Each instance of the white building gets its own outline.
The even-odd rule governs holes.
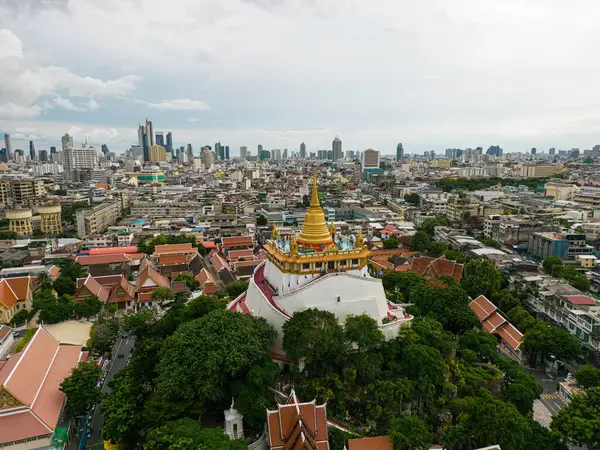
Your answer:
[[[80,147],[82,148],[67,147],[64,151],[64,159],[63,163],[65,175],[66,178],[72,181],[74,172],[77,169],[94,169],[97,165],[98,162],[96,149],[92,147]]]

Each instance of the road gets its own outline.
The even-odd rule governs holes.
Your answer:
[[[108,373],[101,390],[102,394],[106,394],[110,392],[109,383],[114,377],[117,372],[124,368],[131,354],[130,351],[134,346],[135,342],[135,336],[124,338],[119,338],[116,342],[112,352],[113,358],[108,368]],[[101,413],[101,409],[100,404],[98,404],[93,418],[91,422],[91,427],[92,431],[87,442],[87,448],[103,448],[103,441],[101,437],[101,429],[103,422],[103,417]],[[118,354],[123,354],[125,358],[118,358]]]
[[[555,379],[549,377],[545,372],[537,370],[526,369],[536,380],[540,384],[543,389],[540,400],[552,415],[554,415],[567,404],[564,401],[559,395],[557,390],[559,381],[564,381],[565,377],[559,377]]]

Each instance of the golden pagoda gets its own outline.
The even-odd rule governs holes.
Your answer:
[[[313,170],[313,186],[310,206],[306,213],[303,227],[297,239],[298,245],[316,250],[323,249],[332,244],[333,240],[326,223],[324,213],[320,205],[318,197],[317,184],[316,167]]]

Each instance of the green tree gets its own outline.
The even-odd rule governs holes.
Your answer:
[[[59,296],[66,295],[70,295],[70,296],[74,295],[76,291],[76,287],[74,282],[71,278],[62,275],[54,281],[53,286],[54,290],[56,291]]]
[[[340,361],[346,350],[346,345],[344,337],[344,330],[333,313],[312,308],[296,312],[291,319],[283,324],[283,348],[288,356],[295,359],[303,359],[306,365],[306,369],[313,375],[323,374],[329,371],[331,367]]]
[[[76,302],[74,298],[71,300],[74,305],[75,316],[80,317],[87,318],[98,315],[102,309],[104,304],[95,296],[91,296],[81,300],[83,301]]]
[[[262,215],[258,215],[260,216],[257,216],[256,221],[257,226],[266,226],[268,223],[268,221],[266,217]]]
[[[175,296],[173,292],[170,288],[166,287],[160,287],[153,291],[151,295],[151,299],[153,302],[164,303],[169,302],[175,300]]]
[[[591,281],[584,275],[580,275],[570,279],[569,282],[575,288],[585,292],[589,290],[591,285]]]
[[[100,390],[97,386],[102,370],[96,363],[92,361],[80,362],[72,371],[71,375],[60,384],[60,389],[66,396],[66,404],[65,408],[68,415],[72,417],[77,417],[84,416],[93,405],[97,404],[100,400]]]
[[[519,307],[523,304],[520,299],[510,291],[502,290],[496,294],[494,301],[498,306],[500,310],[506,314],[507,314],[514,308]]]
[[[423,231],[419,231],[412,237],[411,244],[411,249],[415,251],[421,252],[425,253],[428,249],[430,244],[430,239],[428,235]]]
[[[53,282],[50,276],[49,276],[47,272],[43,272],[38,275],[37,280],[37,289],[42,290],[51,290],[53,286]]]
[[[363,351],[381,345],[384,341],[384,337],[378,326],[377,322],[369,316],[365,314],[355,316],[351,315],[347,316],[344,327],[345,337],[348,343],[359,351]]]
[[[568,442],[581,446],[586,446],[590,450],[596,450],[600,449],[600,386],[586,390],[582,395],[575,395],[571,402],[559,411],[554,417],[550,426],[552,431]]]
[[[440,219],[441,218],[429,218],[424,220],[420,228],[430,236],[433,236],[435,231],[435,227],[440,226],[448,226],[448,220],[444,218]]]
[[[447,331],[445,331],[441,323],[431,317],[417,317],[412,324],[412,329],[419,337],[419,343],[425,344],[438,350],[443,354],[450,352],[454,347],[453,337],[451,333]],[[496,339],[492,336],[494,340]]]
[[[426,280],[421,276],[411,272],[406,272],[388,271],[382,277],[382,283],[385,290],[391,294],[391,300],[399,302],[410,302],[410,291],[415,288],[426,284]]]
[[[526,447],[527,450],[568,450],[568,447],[555,435],[549,430],[534,420],[529,420],[530,428],[530,432],[527,438]]]
[[[389,433],[389,437],[394,447],[394,450],[420,450],[429,449],[432,441],[432,435],[426,423],[417,416],[413,415],[394,419],[390,422]]]
[[[184,418],[169,423],[161,427],[150,430],[146,438],[146,442],[144,446],[144,450],[209,450],[213,449],[226,450],[243,450],[247,449],[247,444],[243,441],[231,441],[227,435],[220,428],[202,428],[198,420],[188,418]]]
[[[489,298],[499,289],[501,281],[501,273],[494,267],[492,262],[488,260],[471,260],[465,265],[463,279],[461,282],[462,287],[473,299],[480,295],[484,295]]]
[[[597,368],[591,365],[584,365],[575,373],[575,377],[579,386],[585,389],[593,387],[600,387],[600,369]]]
[[[513,325],[519,329],[523,333],[532,328],[538,325],[539,322],[522,306],[516,306],[507,312],[507,316]]]
[[[22,351],[31,340],[36,332],[38,328],[31,328],[26,331],[24,335],[21,339],[17,344],[15,348],[15,352],[18,353]]]
[[[174,334],[166,339],[161,349],[157,368],[158,374],[156,381],[156,403],[162,413],[173,414],[172,407],[178,408],[183,413],[187,410],[199,413],[215,402],[228,403],[233,396],[236,400],[236,408],[245,415],[246,422],[255,427],[264,422],[264,411],[268,404],[268,390],[278,369],[267,352],[275,338],[276,332],[264,319],[223,310],[216,310],[201,318],[185,323],[178,327]],[[162,420],[159,414],[154,422]]]
[[[562,266],[563,262],[561,258],[552,256],[544,259],[542,263],[543,270],[548,274],[552,274],[555,266]]]
[[[230,297],[235,298],[237,297],[248,289],[248,283],[242,280],[236,280],[238,281],[233,281],[228,284],[225,288],[225,289],[227,293]]]
[[[383,245],[385,249],[395,249],[399,247],[399,243],[398,241],[395,237],[391,237],[383,241]]]
[[[443,243],[432,241],[429,246],[427,250],[427,254],[432,257],[436,258],[442,256],[445,252],[447,249],[447,245]]]
[[[506,387],[506,399],[515,405],[520,412],[528,417],[533,410],[533,404],[534,400],[539,398],[543,391],[540,385],[538,384],[533,376],[523,370],[519,364],[511,360],[502,358],[498,360],[498,367],[504,372]]]
[[[488,238],[485,238],[481,239],[481,241],[484,245],[498,249],[502,248],[501,247],[501,243],[494,239]]]
[[[87,273],[83,267],[79,264],[70,259],[62,259],[58,264],[61,270],[60,277],[64,277],[69,278],[74,282],[79,278],[87,277]]]
[[[420,196],[416,193],[409,193],[404,196],[404,200],[408,203],[412,204],[412,205],[416,206],[420,204]]]
[[[200,283],[196,280],[192,274],[186,273],[182,273],[175,278],[175,281],[184,281],[186,282],[186,286],[192,291],[196,290],[199,286]]]
[[[466,349],[474,352],[477,356],[478,361],[485,362],[492,362],[496,361],[498,354],[497,346],[498,344],[497,338],[493,335],[484,331],[478,330],[467,330],[459,339],[459,348],[462,350]]]
[[[119,328],[118,323],[115,318],[108,321],[96,322],[92,327],[90,333],[90,337],[88,340],[87,345],[95,354],[102,355],[109,355],[117,339]]]
[[[464,262],[464,258],[461,252],[460,252],[456,250],[446,250],[444,254],[445,258],[448,260],[455,261],[459,263],[463,263]]]
[[[140,312],[127,314],[123,316],[123,327],[125,331],[138,335],[142,333],[147,328],[149,323],[153,318],[153,314],[152,310],[148,309],[143,309],[139,311]]]
[[[26,323],[29,319],[30,317],[30,312],[27,310],[23,309],[19,311],[12,317],[10,324],[11,322],[11,325],[16,327],[21,326]]]

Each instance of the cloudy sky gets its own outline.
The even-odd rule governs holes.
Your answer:
[[[0,131],[11,132],[16,145],[26,149],[28,139],[33,139],[38,149],[54,145],[67,130],[80,142],[86,137],[97,146],[106,142],[117,154],[136,141],[137,123],[151,117],[156,131],[172,131],[176,146],[191,142],[195,149],[218,140],[231,146],[235,154],[239,146],[296,149],[303,140],[309,149],[330,148],[333,137],[340,134],[345,149],[375,148],[390,154],[401,141],[408,152],[500,144],[506,151],[579,147],[584,149],[600,143],[600,36],[598,29],[600,2],[592,0],[418,0],[0,0]]]

